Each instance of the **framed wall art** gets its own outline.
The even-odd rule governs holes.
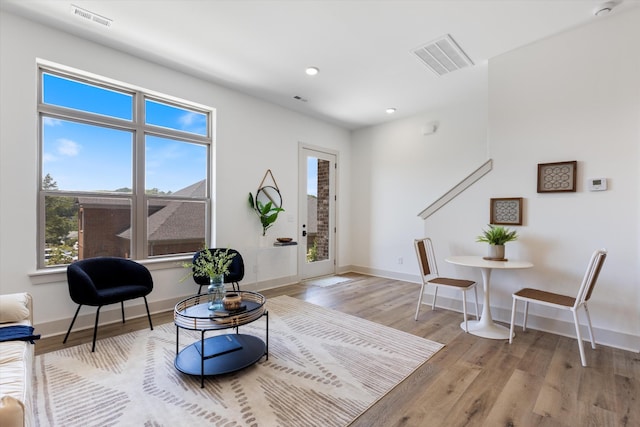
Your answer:
[[[562,162],[538,164],[537,183],[537,193],[563,192],[576,192],[577,161]]]
[[[522,225],[522,216],[523,208],[522,210],[523,198],[490,198],[490,224],[497,225]]]

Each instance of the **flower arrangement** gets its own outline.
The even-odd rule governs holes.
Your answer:
[[[183,263],[182,266],[191,269],[191,271],[185,278],[193,275],[211,277],[222,275],[227,275],[233,258],[237,254],[234,252],[229,254],[229,247],[226,250],[206,248],[200,251],[200,254],[194,263]]]

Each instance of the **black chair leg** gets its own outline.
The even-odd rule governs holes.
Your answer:
[[[122,321],[123,325],[125,322],[124,307],[124,303],[125,302],[121,301],[121,307],[122,317]]]
[[[97,335],[98,322],[99,318],[99,312],[102,306],[98,306],[96,313],[95,323],[94,328],[93,341],[92,348],[92,352],[95,352],[95,347]]]
[[[153,327],[151,318],[147,301],[146,296],[143,297],[145,304],[147,313],[150,327],[151,330],[153,330]]]
[[[80,304],[77,309],[71,323],[63,341],[63,343],[66,343],[67,340],[73,325],[76,319],[82,305]]]

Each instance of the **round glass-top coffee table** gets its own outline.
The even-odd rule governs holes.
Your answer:
[[[265,306],[266,298],[258,293],[245,291],[235,292],[242,297],[241,310],[230,312],[223,310],[208,310],[208,298],[206,294],[192,296],[181,301],[174,308],[174,322],[176,326],[176,356],[174,366],[180,371],[189,375],[201,375],[201,387],[204,387],[204,377],[229,373],[245,368],[256,363],[265,355],[268,360],[268,313]],[[266,340],[264,341],[258,337],[239,333],[238,327],[252,322],[262,317],[266,316]],[[179,329],[201,331],[201,339],[180,350],[179,345]],[[205,339],[206,331],[222,330],[231,328],[237,328],[235,333],[212,336]]]

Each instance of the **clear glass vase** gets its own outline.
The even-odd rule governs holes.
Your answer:
[[[223,299],[226,293],[224,282],[224,275],[215,275],[210,277],[210,283],[208,287],[208,292],[209,310],[218,310],[223,308]]]

